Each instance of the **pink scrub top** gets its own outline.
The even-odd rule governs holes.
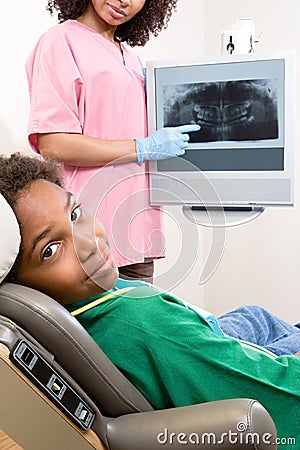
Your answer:
[[[116,46],[94,30],[76,20],[69,20],[51,28],[39,40],[26,64],[31,106],[28,127],[29,141],[33,149],[39,153],[36,134],[53,132],[76,133],[103,139],[117,140],[138,138],[147,136],[147,123],[144,81],[141,63],[137,55],[121,43],[122,54]],[[64,187],[75,195],[89,213],[96,214],[105,227],[108,234],[113,255],[118,266],[142,262],[147,258],[158,258],[164,256],[164,241],[161,209],[149,206],[149,176],[147,172],[147,163],[141,164],[132,163],[110,164],[100,167],[81,167],[64,165]]]

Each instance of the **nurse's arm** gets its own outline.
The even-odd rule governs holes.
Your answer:
[[[42,156],[46,158],[52,157],[68,165],[81,166],[95,166],[104,165],[110,163],[116,163],[133,162],[137,160],[136,149],[136,145],[135,140],[106,140],[75,133],[46,133],[37,135],[39,150]]]

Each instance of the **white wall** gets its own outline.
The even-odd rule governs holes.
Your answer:
[[[296,166],[295,205],[294,209],[270,208],[259,218],[249,224],[227,230],[226,248],[220,266],[214,275],[204,287],[204,306],[218,314],[241,304],[259,303],[290,321],[300,321],[300,236],[299,229],[300,221],[299,148],[300,140],[298,124],[295,149],[296,155]],[[300,124],[299,110],[300,92],[298,88],[300,79],[300,29],[299,25],[300,11],[300,4],[298,0],[252,0],[251,2],[243,0],[230,0],[223,2],[216,0],[205,0],[204,13],[205,18],[204,39],[204,55],[220,54],[220,37],[223,30],[234,24],[238,17],[254,17],[257,33],[262,32],[261,41],[256,47],[255,53],[296,48],[296,65],[297,89],[295,93],[297,118],[295,123]]]
[[[29,104],[27,88],[27,83],[24,65],[27,58],[35,42],[41,33],[55,23],[55,20],[51,20],[49,13],[45,9],[46,1],[28,0],[25,2],[21,0],[11,0],[3,5],[0,30],[1,54],[0,93],[1,106],[0,111],[0,134],[1,138],[0,153],[11,153],[17,151],[29,151],[29,145],[27,144],[26,131]]]
[[[183,56],[188,57],[203,54],[203,38],[204,18],[203,9],[205,0],[178,0],[177,9],[173,14],[166,30],[161,31],[157,37],[152,37],[145,47],[136,49],[143,62],[147,60],[155,59],[174,58]]]

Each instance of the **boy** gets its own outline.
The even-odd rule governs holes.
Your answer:
[[[263,348],[237,339],[224,334],[222,329],[224,318],[229,324],[231,315],[236,323],[237,314],[243,319],[243,310],[226,315],[218,321],[213,316],[195,312],[192,306],[169,294],[161,292],[146,283],[120,280],[113,260],[111,256],[105,231],[100,223],[87,216],[71,194],[62,189],[57,167],[52,163],[16,154],[9,157],[0,157],[0,192],[12,207],[20,224],[21,236],[21,246],[18,258],[7,280],[17,282],[42,291],[64,305],[82,324],[117,367],[129,378],[157,409],[186,405],[226,398],[243,397],[257,398],[269,412],[276,425],[279,438],[293,438],[300,443],[300,358],[291,354],[278,356]],[[274,323],[284,327],[284,322],[256,307],[266,319],[261,328],[267,327],[270,332]],[[276,338],[278,346],[292,335],[298,336],[299,328],[286,325],[286,335]],[[287,353],[299,352],[299,345],[294,352],[291,348]],[[296,450],[292,444],[283,448]],[[238,337],[242,338],[243,326]]]

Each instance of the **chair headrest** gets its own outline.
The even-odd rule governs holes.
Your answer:
[[[18,222],[12,209],[3,196],[0,193],[0,212],[1,210],[0,219],[0,284],[11,269],[18,254],[21,240]]]

